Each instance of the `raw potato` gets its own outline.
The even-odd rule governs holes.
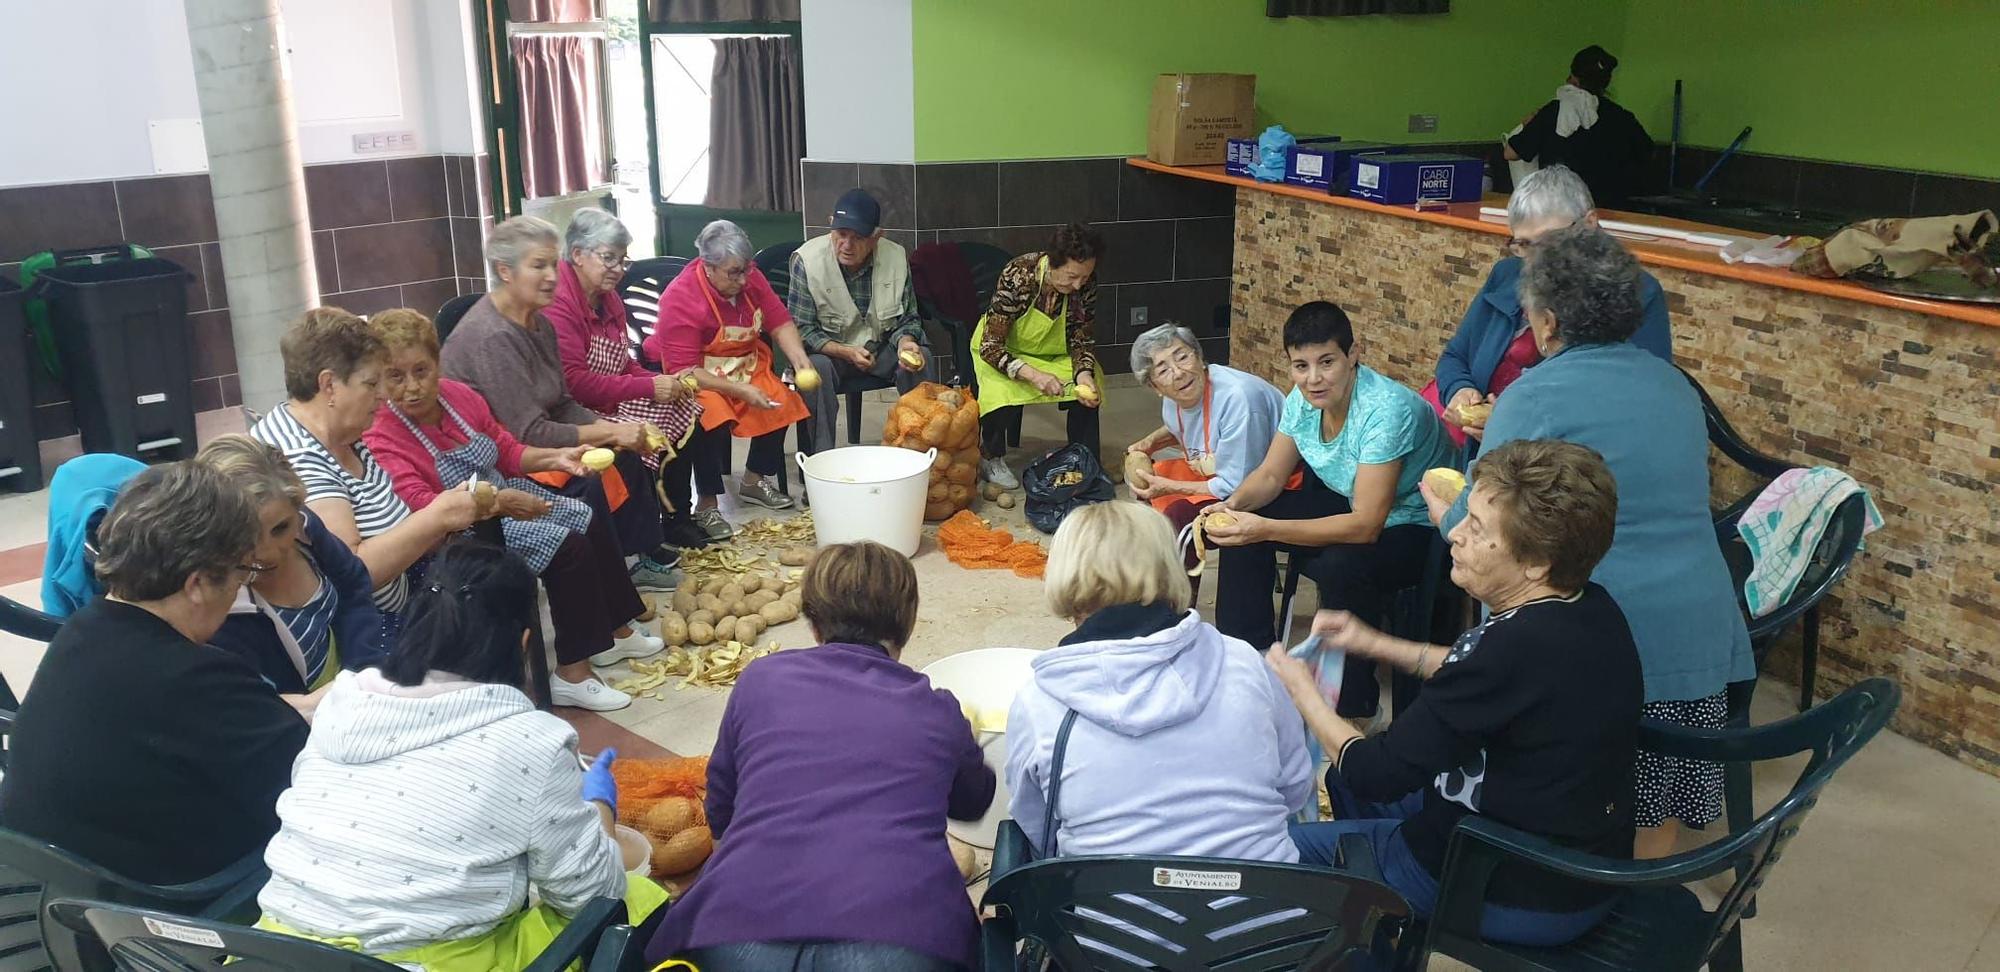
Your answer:
[[[671,602],[672,609],[684,616],[690,614],[699,607],[695,593],[686,587],[682,587],[674,592]]]
[[[684,645],[687,641],[689,626],[688,622],[679,615],[670,613],[659,621],[659,636],[668,647],[678,647]]]
[[[782,593],[785,587],[785,582],[780,576],[772,575],[762,579],[759,590],[766,592]]]
[[[810,561],[812,554],[811,548],[801,546],[787,549],[780,554],[779,561],[782,565],[790,567],[802,567]]]
[[[716,616],[713,611],[706,609],[701,609],[694,612],[688,616],[687,621],[691,625],[697,622],[712,625],[717,621]]]
[[[698,609],[713,612],[717,612],[722,606],[720,598],[714,594],[704,593],[697,596],[696,605]]]
[[[698,818],[696,805],[691,799],[684,797],[668,797],[662,799],[642,815],[636,822],[638,829],[652,837],[663,841],[693,826]]]
[[[738,639],[746,642],[755,639],[768,627],[768,622],[759,614],[754,612],[738,618],[737,627]]]
[[[927,492],[927,503],[932,504],[947,503],[948,489],[947,482],[941,478],[929,485]]]
[[[1003,492],[996,501],[997,505],[1003,509],[1013,509],[1016,505],[1016,497],[1011,493],[1007,493]]]
[[[770,590],[760,590],[747,596],[744,603],[748,610],[738,612],[739,618],[755,612],[772,601],[779,599],[780,593]]]
[[[744,589],[738,584],[732,582],[724,586],[717,596],[726,605],[742,599],[745,593]]]
[[[977,861],[973,847],[968,844],[948,836],[948,840],[955,863],[963,880],[970,881],[976,871]]]
[[[714,626],[714,637],[717,642],[728,642],[737,640],[738,636],[737,632],[738,620],[736,616],[732,615],[724,618]]]
[[[996,484],[989,482],[980,484],[980,494],[982,498],[988,501],[995,501],[1004,491],[999,488]]]
[[[682,830],[665,841],[655,841],[652,862],[653,874],[660,875],[681,874],[692,870],[706,861],[714,846],[709,827],[697,826]]]
[[[710,595],[719,595],[722,589],[730,584],[730,580],[724,576],[716,576],[708,579],[702,586],[702,593]]]
[[[760,609],[759,614],[768,622],[774,625],[781,624],[797,619],[799,612],[799,608],[797,604],[785,599],[781,599]]]
[[[706,645],[714,642],[714,627],[708,623],[700,621],[691,621],[689,625],[688,638],[691,643],[697,645]]]
[[[736,599],[728,607],[728,613],[739,617],[755,609],[748,607],[748,597]]]
[[[955,464],[946,469],[946,478],[948,483],[955,485],[971,485],[977,481],[977,468],[971,465],[963,464]]]

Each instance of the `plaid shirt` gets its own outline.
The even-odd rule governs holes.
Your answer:
[[[822,326],[818,309],[807,282],[808,277],[804,261],[794,254],[790,267],[791,279],[786,297],[787,307],[809,352],[818,352],[829,342],[838,342],[842,336]],[[906,276],[901,315],[892,327],[886,327],[877,347],[896,347],[903,336],[909,336],[921,347],[928,347],[914,291],[913,276]],[[859,313],[864,316],[870,314],[874,262],[870,263],[854,274],[843,273],[849,294]]]

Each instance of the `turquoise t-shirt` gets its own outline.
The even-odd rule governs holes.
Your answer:
[[[1384,527],[1429,523],[1428,510],[1417,488],[1423,474],[1433,467],[1458,465],[1457,450],[1444,432],[1434,410],[1419,394],[1364,365],[1358,367],[1347,419],[1339,435],[1329,441],[1321,440],[1321,411],[1310,404],[1296,386],[1286,397],[1279,430],[1293,439],[1303,459],[1325,486],[1351,499],[1359,466],[1403,460],[1396,486],[1396,498]]]

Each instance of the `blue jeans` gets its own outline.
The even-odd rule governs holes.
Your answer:
[[[1428,919],[1437,905],[1438,880],[1416,860],[1399,831],[1402,822],[1420,810],[1424,794],[1420,789],[1390,804],[1364,803],[1355,798],[1334,769],[1327,778],[1336,821],[1290,825],[1290,832],[1302,855],[1302,864],[1331,867],[1336,861],[1338,842],[1343,834],[1361,834],[1369,839],[1386,885],[1404,897],[1418,917]],[[1567,913],[1538,911],[1488,903],[1482,912],[1480,930],[1482,937],[1495,942],[1544,947],[1568,943],[1590,930],[1612,909],[1610,901],[1583,911]]]

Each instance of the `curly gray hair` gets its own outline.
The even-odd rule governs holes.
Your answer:
[[[717,220],[708,224],[700,231],[695,240],[695,245],[701,261],[712,266],[718,266],[730,259],[740,259],[747,264],[753,260],[755,252],[747,233],[736,224],[727,220]]]
[[[1152,368],[1155,355],[1167,350],[1177,343],[1187,345],[1199,361],[1205,364],[1203,350],[1196,335],[1188,328],[1176,322],[1168,321],[1152,328],[1138,336],[1133,343],[1130,354],[1131,371],[1150,387],[1152,378]]]
[[[1572,170],[1562,165],[1552,165],[1526,176],[1515,189],[1508,202],[1508,224],[1511,229],[1548,221],[1571,223],[1581,220],[1595,210],[1594,199],[1585,181]]]
[[[1566,345],[1614,344],[1628,340],[1642,323],[1641,271],[1637,260],[1611,235],[1597,227],[1576,226],[1545,235],[1524,263],[1519,285],[1520,300],[1527,312],[1547,311],[1555,317],[1558,338]]]
[[[193,574],[216,582],[226,577],[253,552],[259,531],[258,511],[245,491],[221,471],[193,459],[148,468],[124,486],[98,529],[95,570],[113,596],[132,602],[159,601],[179,593]]]
[[[631,244],[632,234],[616,216],[600,208],[588,207],[577,210],[572,216],[564,237],[564,259],[571,259],[577,250],[593,250],[605,247],[623,249]]]

